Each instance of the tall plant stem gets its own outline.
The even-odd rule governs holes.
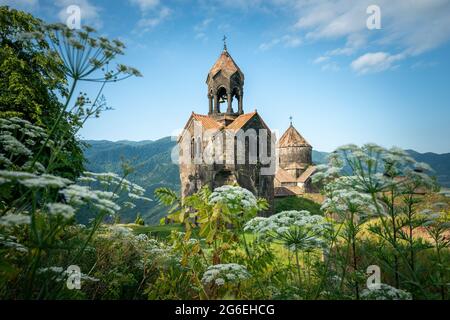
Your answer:
[[[445,284],[443,283],[444,279],[444,275],[442,271],[442,264],[441,253],[441,249],[438,242],[436,240],[436,252],[438,260],[439,269],[440,287],[441,299],[444,300],[445,300]]]
[[[252,257],[249,250],[245,235],[245,232],[242,232],[242,235],[244,246],[246,252],[247,258],[248,256],[249,261],[252,261]],[[264,292],[263,288],[260,282],[258,277],[256,277],[256,281],[258,286],[262,293]],[[238,222],[238,226],[239,230],[242,230],[240,222]]]
[[[46,139],[34,157],[30,168],[34,168],[34,166],[45,147],[46,147],[52,136],[56,130],[70,102],[76,87],[78,80],[74,79],[68,96],[66,102],[60,112],[53,126]]]
[[[394,249],[394,265],[395,283],[397,288],[399,288],[400,283],[399,276],[399,264],[397,242],[397,230],[395,212],[395,205],[394,203],[395,199],[394,194],[394,190],[392,189],[390,193],[390,209],[391,219],[393,230],[393,239],[392,245]]]
[[[301,273],[299,260],[298,249],[295,250],[296,264],[297,270],[298,282],[300,288],[302,286]]]
[[[358,271],[357,261],[356,250],[356,238],[354,233],[352,233],[352,248],[353,264],[353,268],[355,273],[359,272]],[[356,278],[354,283],[355,287],[355,291],[356,299],[359,300],[359,290],[358,281]]]

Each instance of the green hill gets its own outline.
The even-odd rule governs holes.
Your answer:
[[[87,160],[86,167],[89,171],[98,172],[109,172],[121,173],[121,160],[124,159],[131,163],[135,170],[127,179],[138,184],[147,189],[147,196],[153,199],[154,197],[153,193],[155,189],[162,186],[169,187],[177,191],[180,189],[179,172],[178,166],[171,161],[171,153],[177,142],[172,137],[166,137],[155,141],[146,140],[137,142],[124,140],[115,142],[104,140],[89,140],[85,141],[90,145],[85,151],[85,155]],[[411,150],[407,150],[416,160],[428,163],[436,172],[436,176],[440,184],[445,187],[450,187],[450,154],[421,153]],[[155,200],[154,202],[141,204],[136,207],[125,212],[122,217],[124,222],[129,222],[133,221],[139,212],[148,224],[156,224],[163,215],[167,212],[166,208],[159,206]],[[316,163],[325,163],[328,153],[313,150],[313,161]]]
[[[163,186],[169,187],[175,190],[179,190],[180,186],[179,181],[179,173],[178,166],[172,163],[170,155],[172,149],[176,143],[169,136],[155,141],[142,141],[138,142],[126,141],[113,142],[104,140],[98,141],[94,141],[90,140],[86,141],[90,146],[85,150],[85,154],[87,161],[86,166],[87,170],[95,172],[113,172],[121,174],[121,160],[125,160],[131,163],[135,170],[128,178],[131,181],[145,187],[147,191],[146,196],[153,199],[154,197],[153,193],[156,188]],[[157,223],[160,217],[164,215],[165,208],[161,208],[155,200],[154,202],[142,204],[133,209],[128,210],[122,217],[125,222],[134,221],[137,213],[141,213],[147,223]]]

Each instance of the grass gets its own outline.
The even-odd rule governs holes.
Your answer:
[[[184,225],[180,224],[153,225],[143,226],[134,224],[130,224],[126,226],[131,228],[135,234],[146,234],[161,239],[165,239],[169,237],[172,231],[186,232],[185,231]],[[193,229],[192,234],[192,238],[198,238],[198,231],[195,229]]]
[[[286,197],[275,199],[275,212],[277,213],[282,211],[295,210],[305,210],[309,211],[313,215],[323,215],[320,204],[317,203],[309,199],[301,197],[295,196]]]

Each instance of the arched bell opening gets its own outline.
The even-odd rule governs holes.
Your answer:
[[[225,87],[220,87],[217,91],[217,92],[215,96],[215,112],[217,113],[221,113],[221,103],[227,102],[228,100],[228,96],[227,91]]]

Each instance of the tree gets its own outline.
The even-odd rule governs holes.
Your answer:
[[[40,32],[45,25],[42,21],[25,12],[12,9],[3,5],[0,9],[0,118],[20,117],[46,129],[52,127],[58,114],[62,107],[58,97],[67,95],[67,81],[64,71],[64,65],[59,55],[51,49],[49,44],[45,39],[33,36],[34,34]],[[60,173],[69,178],[73,178],[79,175],[83,169],[83,161],[82,143],[77,140],[72,133],[72,120],[69,114],[65,114],[63,121],[58,122],[58,131],[67,133],[66,137],[70,137],[65,149],[69,152],[57,160],[52,172]],[[45,165],[51,151],[48,149],[43,151],[39,161]]]

